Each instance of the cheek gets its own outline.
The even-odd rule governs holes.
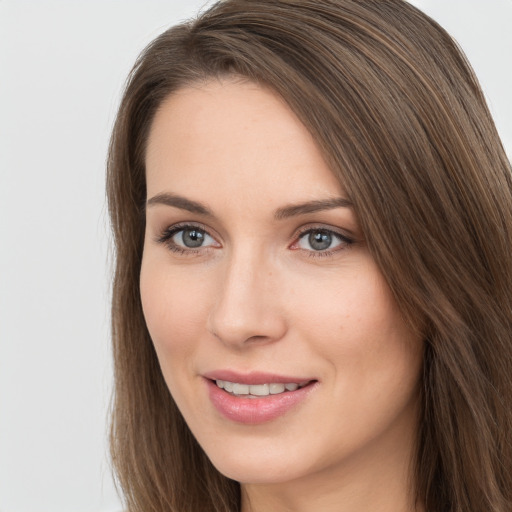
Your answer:
[[[202,280],[192,272],[174,271],[170,265],[161,264],[153,258],[145,257],[142,264],[140,280],[141,298],[145,320],[164,374],[169,375],[167,371],[171,365],[179,366],[186,362],[186,358],[191,356],[204,329],[209,308],[208,299],[211,295],[208,289],[208,280]]]
[[[294,317],[297,330],[305,334],[310,345],[330,363],[330,368],[338,376],[335,380],[337,388],[357,388],[359,393],[351,393],[345,396],[360,396],[366,389],[368,398],[373,394],[377,396],[382,391],[408,383],[409,388],[414,387],[421,369],[422,355],[422,344],[406,325],[383,276],[371,260],[360,267],[351,269],[341,278],[327,279],[315,287],[309,286],[296,295],[297,299],[293,309],[297,312]],[[305,305],[299,298],[308,295],[310,299]]]
[[[327,275],[321,281],[297,280],[294,296],[290,298],[293,304],[290,308],[294,315],[295,322],[321,343],[325,343],[326,349],[334,351],[357,350],[363,351],[374,343],[376,349],[381,345],[376,341],[389,339],[403,324],[393,298],[383,278],[372,263],[368,262],[355,268],[351,267],[344,273]]]

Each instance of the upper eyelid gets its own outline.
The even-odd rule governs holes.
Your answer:
[[[196,223],[188,222],[180,223],[182,222],[170,225],[158,230],[154,238],[155,241],[159,243],[170,243],[171,239],[178,233],[183,230],[190,228],[197,229],[204,232],[213,238],[214,238],[206,227],[203,227],[201,223]]]
[[[210,245],[200,246],[195,248],[191,247],[185,247],[177,243],[172,240],[176,234],[187,229],[196,229],[203,232],[213,240],[217,244],[219,244],[217,238],[211,235],[209,229],[202,227],[202,223],[188,222],[184,222],[171,225],[166,227],[158,233],[154,239],[156,243],[164,245],[171,251],[190,255],[199,253],[202,250],[208,250],[212,248],[212,244]]]
[[[342,244],[350,245],[354,243],[354,239],[336,231],[324,229],[313,229],[315,228],[304,231],[292,240],[294,240],[291,246],[296,244],[305,237],[308,233],[313,232],[319,232],[323,231],[333,235],[333,237],[337,238]],[[323,252],[328,252],[332,249],[327,249]],[[302,249],[307,250],[308,249]],[[317,251],[320,252],[322,251]]]
[[[323,224],[314,224],[312,225],[307,225],[300,228],[295,233],[292,237],[292,239],[299,238],[308,233],[312,231],[325,231],[339,236],[345,239],[355,240],[354,235],[348,230],[327,225]]]
[[[172,233],[174,234],[180,231],[184,230],[188,228],[197,229],[204,232],[213,238],[215,238],[211,233],[211,229],[201,223],[191,222],[181,222],[165,227],[162,231],[162,235]]]
[[[318,230],[324,230],[342,236],[353,237],[349,230],[343,229],[320,223],[309,223],[308,225],[302,226],[295,230],[293,234],[290,238],[294,238],[308,232]],[[212,229],[200,222],[188,221],[180,222],[168,226],[163,229],[163,232],[175,231],[176,232],[183,229],[190,228],[197,228],[212,236]]]
[[[304,236],[304,235],[313,231],[325,231],[333,234],[347,241],[353,242],[355,240],[353,236],[348,230],[331,226],[321,223],[309,223],[306,225],[302,226],[295,230],[289,239],[289,244],[293,243]],[[193,228],[201,230],[211,237],[219,244],[219,236],[210,228],[200,222],[188,221],[184,221],[166,227],[156,236],[157,241],[163,241],[168,240],[177,233],[188,228]]]

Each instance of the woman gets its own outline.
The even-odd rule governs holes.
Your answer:
[[[113,460],[130,511],[303,511],[509,511],[511,507],[512,345],[512,264],[509,257],[512,237],[512,192],[510,168],[474,74],[453,41],[436,23],[402,0],[229,0],[220,2],[192,22],[173,27],[155,40],[138,59],[128,83],[113,133],[108,168],[108,191],[117,255],[113,300],[113,329],[116,385],[111,439]]]

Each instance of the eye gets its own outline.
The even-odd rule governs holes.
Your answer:
[[[352,244],[354,241],[339,233],[326,229],[316,228],[318,229],[308,229],[307,231],[303,231],[298,240],[291,248],[305,250],[314,253],[320,253],[329,254],[338,250],[340,250]]]
[[[198,226],[188,225],[178,225],[166,229],[162,235],[158,238],[158,242],[165,244],[173,251],[183,253],[190,252],[194,252],[202,248],[213,247],[218,247],[220,246],[216,240],[204,229]]]
[[[203,230],[195,227],[191,227],[187,228],[181,229],[174,234],[170,239],[177,245],[188,248],[198,248],[204,246],[211,245],[215,242],[214,239]]]

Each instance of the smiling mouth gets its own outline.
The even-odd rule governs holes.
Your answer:
[[[278,395],[287,392],[293,392],[310,384],[314,381],[282,383],[246,384],[220,380],[216,380],[214,381],[218,388],[222,389],[233,396],[244,398],[251,398],[255,399],[267,397],[271,395]]]
[[[290,410],[307,400],[320,382],[315,379],[302,379],[298,376],[294,383],[294,378],[254,372],[250,374],[237,374],[228,371],[219,372],[215,375],[206,375],[206,382],[208,386],[209,397],[213,405],[222,416],[233,422],[251,425],[255,425],[272,421],[284,415]],[[217,377],[224,377],[233,380],[224,380]]]

